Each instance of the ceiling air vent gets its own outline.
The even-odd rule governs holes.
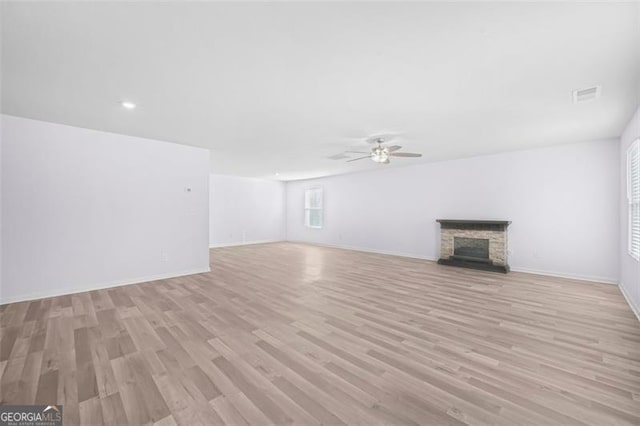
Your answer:
[[[573,91],[573,103],[580,103],[585,102],[596,99],[600,97],[601,90],[601,86],[592,86],[594,87],[585,88]]]

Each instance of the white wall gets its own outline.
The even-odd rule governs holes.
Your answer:
[[[628,250],[628,222],[629,224],[628,212],[626,162],[626,157],[627,151],[632,142],[636,140],[640,135],[640,107],[635,114],[627,126],[621,137],[620,148],[620,247],[620,285],[627,299],[640,319],[640,263],[629,255]]]
[[[285,239],[285,186],[284,182],[217,175],[210,175],[210,232],[209,243],[211,247],[215,247],[275,241],[281,241]]]
[[[523,270],[604,281],[617,282],[619,257],[618,229],[619,217],[619,195],[617,190],[619,178],[619,144],[615,141],[599,141],[412,166],[385,169],[305,181],[288,182],[287,187],[287,239],[434,259],[439,257],[439,225],[434,221],[438,218],[467,219],[505,219],[513,222],[509,229],[510,264],[513,270]],[[303,220],[304,189],[316,186],[324,187],[325,225],[322,230],[304,228]]]
[[[209,269],[208,242],[208,187],[209,163],[208,150],[2,115],[2,190],[3,266],[0,299],[2,303],[79,291],[108,286],[204,271]]]
[[[2,297],[3,279],[2,257],[3,259],[2,250],[3,242],[2,222],[2,212],[3,208],[2,201],[2,193],[3,195],[2,186],[2,163],[3,137],[3,130],[2,132],[3,122],[2,115],[0,115],[0,301]]]

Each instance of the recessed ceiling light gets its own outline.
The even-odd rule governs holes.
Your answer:
[[[136,104],[132,102],[127,101],[123,101],[122,103],[121,101],[121,106],[127,109],[132,109],[136,108]]]
[[[276,172],[275,175],[275,176],[279,176],[280,174]]]

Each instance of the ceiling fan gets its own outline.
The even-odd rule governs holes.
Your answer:
[[[344,151],[347,153],[352,153],[367,154],[367,155],[360,157],[347,160],[347,162],[351,162],[369,158],[373,161],[378,163],[389,164],[390,162],[390,157],[420,157],[423,155],[418,153],[398,152],[402,147],[398,145],[385,146],[382,144],[390,142],[383,137],[379,136],[375,136],[367,139],[366,141],[371,144],[376,144],[371,150],[370,152],[358,151]]]

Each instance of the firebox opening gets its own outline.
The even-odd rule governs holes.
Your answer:
[[[452,258],[462,260],[491,263],[489,255],[489,239],[458,237],[454,237],[454,252]]]

